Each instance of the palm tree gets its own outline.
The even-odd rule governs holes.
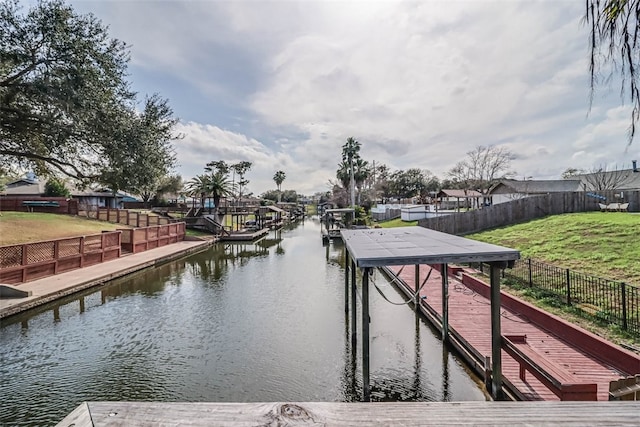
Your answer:
[[[349,165],[350,171],[351,180],[350,184],[351,204],[353,206],[355,206],[355,190],[354,167],[354,161],[360,158],[359,153],[361,146],[359,142],[352,137],[348,137],[346,143],[342,147],[342,157],[343,161]]]
[[[205,198],[208,192],[210,177],[209,175],[197,175],[197,176],[188,181],[185,186],[185,189],[188,195],[193,198],[198,197],[200,198],[200,206],[204,209],[205,202]]]
[[[339,181],[344,189],[348,190],[350,183],[350,167],[348,163],[342,160],[338,165],[338,169],[336,172],[336,176]]]
[[[284,171],[280,170],[274,174],[273,179],[275,182],[277,186],[278,190],[278,202],[280,202],[281,198],[281,185],[285,179],[286,175]]]
[[[220,201],[223,196],[229,196],[232,192],[232,187],[227,174],[221,171],[218,171],[210,175],[209,185],[208,189],[209,193],[213,199],[214,207],[216,213],[218,213],[218,209],[220,204]]]
[[[369,166],[368,161],[364,160],[361,158],[357,158],[353,163],[353,167],[354,171],[353,175],[356,186],[358,190],[358,204],[361,204],[361,199],[362,187],[365,182],[369,177],[371,173],[371,169]]]

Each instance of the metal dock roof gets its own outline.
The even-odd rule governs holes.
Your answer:
[[[351,256],[359,267],[375,267],[395,265],[418,264],[435,264],[465,262],[481,262],[512,261],[520,258],[520,253],[516,250],[473,240],[416,226],[381,229],[361,229],[355,230],[345,229],[341,230],[343,240]]]

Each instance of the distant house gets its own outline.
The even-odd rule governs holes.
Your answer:
[[[40,182],[33,177],[28,177],[26,178],[22,178],[12,182],[10,182],[5,185],[5,189],[2,194],[8,196],[21,196],[40,197],[40,195],[44,193],[44,183]]]
[[[116,208],[121,208],[123,200],[139,200],[134,197],[124,192],[119,192],[114,195],[112,191],[105,188],[81,190],[76,188],[71,184],[67,183],[72,198],[78,200],[79,205]],[[32,175],[27,176],[29,177],[19,179],[15,181],[5,184],[5,190],[1,195],[9,197],[30,197],[34,198],[44,196],[44,191],[45,183],[38,180]]]
[[[473,190],[449,189],[442,189],[437,194],[437,206],[439,210],[466,208],[470,208],[479,206],[479,201],[483,196],[480,192]]]
[[[638,169],[637,161],[633,160],[631,169],[613,170],[576,175],[571,179],[579,179],[585,191],[592,191],[613,190],[617,191],[630,190],[640,190],[640,169]]]
[[[539,195],[560,192],[568,192],[583,191],[582,181],[578,179],[554,180],[529,180],[521,181],[507,179],[509,180],[502,180],[488,192],[493,204],[497,204],[519,199],[534,195]]]

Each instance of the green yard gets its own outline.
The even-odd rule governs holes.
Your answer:
[[[628,213],[602,212],[590,212],[550,216],[529,222],[472,234],[467,237],[520,250],[523,258],[530,257],[562,267],[601,277],[619,280],[634,284],[640,284],[640,219],[640,215]]]

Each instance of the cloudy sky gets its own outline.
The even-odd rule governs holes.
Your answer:
[[[588,30],[582,23],[584,0],[519,1],[270,1],[144,1],[68,0],[80,14],[91,12],[109,26],[110,35],[131,45],[130,78],[135,90],[142,94],[157,93],[170,100],[185,138],[175,143],[179,164],[177,171],[185,180],[203,172],[204,164],[212,160],[251,161],[249,190],[257,194],[276,188],[272,178],[277,169],[287,173],[283,188],[306,194],[327,190],[337,168],[346,137],[353,136],[362,144],[361,156],[367,160],[386,164],[393,170],[413,168],[428,169],[440,177],[477,145],[507,146],[518,156],[511,166],[519,178],[556,179],[568,166],[589,169],[601,165],[628,169],[632,159],[640,159],[640,139],[627,148],[627,134],[630,111],[621,101],[617,80],[598,89],[589,113]]]

